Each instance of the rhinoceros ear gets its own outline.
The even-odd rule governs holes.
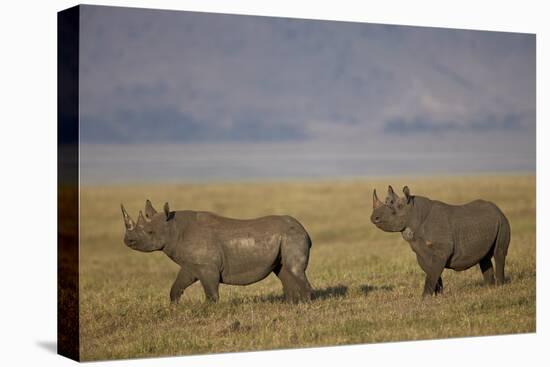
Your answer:
[[[146,219],[151,220],[154,215],[158,213],[152,205],[151,201],[147,199],[145,205],[145,215]]]
[[[407,204],[409,203],[411,199],[410,191],[408,187],[409,186],[404,186],[403,188],[403,192],[405,196]]]
[[[165,217],[166,215],[166,220],[169,220],[170,218],[170,210],[168,202],[165,202],[164,206],[163,210],[164,208]]]

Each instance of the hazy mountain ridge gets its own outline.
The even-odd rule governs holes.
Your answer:
[[[92,142],[203,141],[274,141],[334,138],[362,135],[427,134],[458,131],[535,130],[535,35],[524,34],[397,26],[355,23],[102,7],[83,6],[81,28],[81,139]]]

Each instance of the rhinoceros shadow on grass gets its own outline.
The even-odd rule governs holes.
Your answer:
[[[170,301],[177,304],[185,289],[198,280],[203,287],[207,300],[216,302],[219,298],[219,284],[246,285],[260,281],[273,272],[282,282],[285,299],[290,302],[307,301],[311,299],[313,291],[305,273],[308,264],[311,245],[310,237],[302,225],[295,219],[289,216],[269,216],[246,220],[227,218],[209,212],[185,210],[172,212],[166,202],[163,212],[157,212],[148,199],[145,204],[145,217],[140,210],[137,222],[133,221],[121,204],[126,231],[123,242],[132,249],[144,252],[162,251],[181,267],[170,291]]]
[[[407,186],[403,187],[404,197],[399,197],[389,185],[385,202],[379,201],[375,189],[373,193],[373,211],[370,220],[380,229],[387,232],[400,232],[416,254],[419,265],[426,274],[423,296],[441,293],[443,289],[442,273],[445,268],[461,271],[478,264],[486,284],[503,284],[505,280],[504,270],[511,232],[508,220],[496,205],[488,201],[478,200],[462,205],[452,205],[420,196],[412,196]],[[494,258],[496,273],[493,269],[492,258]]]
[[[359,287],[361,291],[364,295],[367,295],[373,292],[382,291],[392,291],[394,290],[394,286],[388,285],[376,286],[365,284],[366,285],[362,285]]]
[[[320,300],[324,300],[334,298],[342,298],[346,296],[348,292],[348,287],[343,285],[338,285],[336,286],[329,286],[325,288],[317,289],[313,290],[311,296],[312,301]],[[253,298],[253,302],[264,303],[279,303],[284,301],[285,297],[278,294],[271,293],[267,295],[257,296]]]

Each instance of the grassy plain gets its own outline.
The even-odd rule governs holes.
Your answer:
[[[195,354],[410,340],[535,332],[535,224],[535,176],[511,176],[362,179],[244,183],[84,187],[81,191],[80,306],[81,359],[86,360]],[[283,302],[281,284],[274,275],[247,287],[221,286],[219,304],[205,304],[201,286],[198,282],[186,290],[178,307],[170,307],[168,293],[179,267],[162,253],[139,253],[125,247],[122,241],[124,231],[119,205],[122,201],[135,220],[147,197],[160,210],[164,201],[169,201],[172,209],[209,210],[228,217],[249,218],[270,214],[290,214],[299,220],[309,232],[313,243],[307,274],[315,290],[315,300],[308,304],[290,305]],[[408,244],[397,234],[384,233],[370,224],[371,194],[375,186],[382,194],[390,182],[396,189],[408,184],[412,193],[458,204],[481,198],[495,202],[509,218],[513,231],[506,268],[507,284],[498,288],[483,286],[481,274],[477,266],[460,273],[447,270],[443,273],[445,294],[421,303],[423,275]]]

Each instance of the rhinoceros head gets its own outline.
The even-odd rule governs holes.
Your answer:
[[[406,185],[404,188],[405,197],[401,198],[394,192],[392,187],[388,186],[388,193],[384,203],[378,199],[375,189],[373,193],[373,210],[370,221],[380,229],[387,232],[401,232],[406,228],[410,218],[411,212],[411,198],[408,187]]]
[[[164,213],[157,213],[148,199],[145,205],[145,217],[140,210],[137,222],[134,222],[127,212],[122,204],[121,205],[126,231],[124,238],[124,243],[129,247],[136,250],[144,252],[148,252],[160,250],[165,246],[169,238],[169,225],[168,220],[172,218],[169,208],[168,203],[165,204]]]

